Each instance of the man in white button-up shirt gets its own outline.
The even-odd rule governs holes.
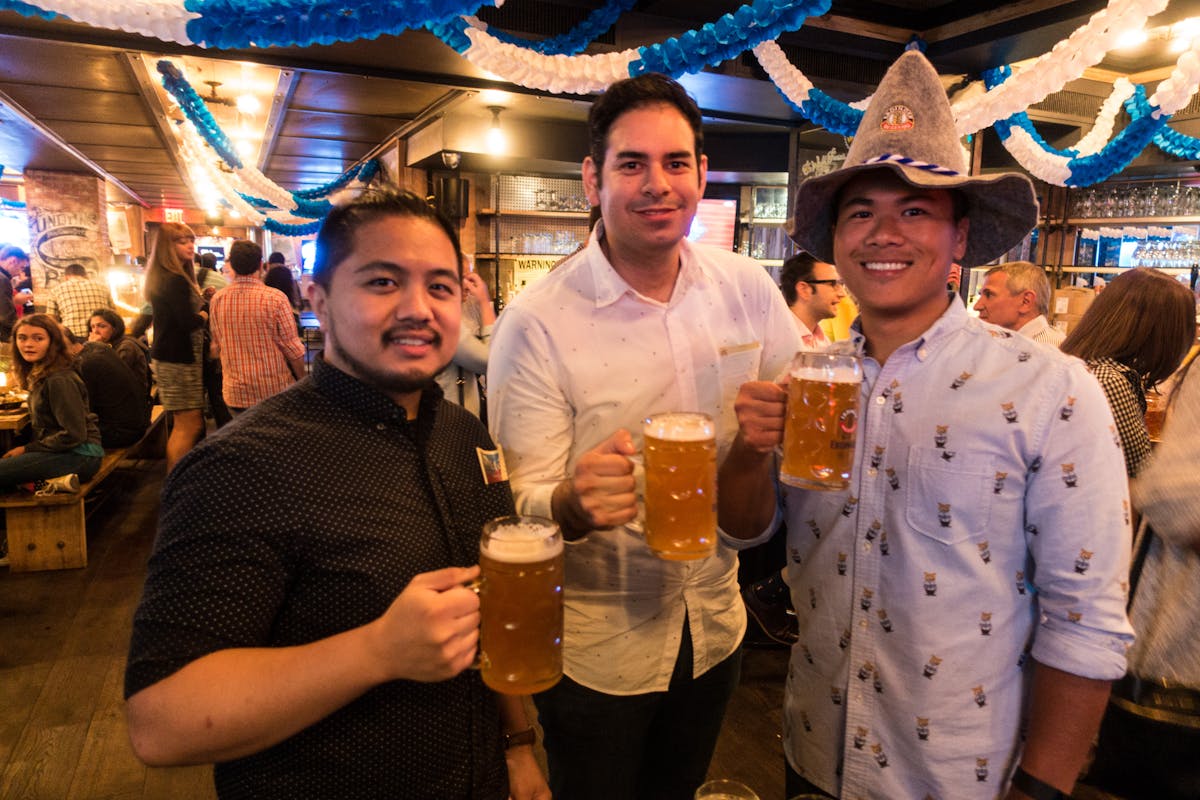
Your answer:
[[[747,622],[737,587],[736,554],[722,545],[708,559],[667,561],[653,555],[640,532],[633,465],[629,458],[640,449],[642,419],[660,411],[701,411],[716,419],[719,458],[737,430],[732,402],[741,382],[774,378],[800,346],[798,332],[779,291],[761,267],[746,257],[685,241],[707,175],[698,110],[679,84],[658,74],[614,83],[590,113],[592,152],[582,167],[588,199],[603,215],[586,248],[522,293],[502,314],[494,332],[488,378],[491,430],[504,450],[519,511],[557,519],[566,537],[564,680],[537,698],[555,799],[689,798],[705,776],[725,707],[739,674],[739,644]]]

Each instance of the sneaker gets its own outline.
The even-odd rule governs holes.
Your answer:
[[[795,611],[791,604],[790,593],[780,574],[778,573],[768,578],[746,587],[741,593],[748,613],[765,635],[775,642],[789,646],[798,642],[798,622]]]
[[[80,482],[77,474],[73,473],[56,477],[41,481],[35,482],[35,495],[42,496],[59,493],[69,493],[78,492],[80,488]]]

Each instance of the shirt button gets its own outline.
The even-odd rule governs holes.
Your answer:
[[[921,347],[917,352],[917,356],[923,361],[927,356],[927,348]]]
[[[869,553],[871,549],[871,543],[866,541],[863,545],[863,551]]]
[[[878,470],[872,467],[868,469],[868,476],[873,478],[877,476]]]
[[[376,429],[380,431],[382,431],[386,430],[386,425],[383,423],[377,423],[376,425]]]
[[[875,398],[875,403],[878,405],[882,405],[886,402],[886,398],[881,395]]]
[[[859,621],[859,626],[862,628],[866,628],[868,624],[867,620],[863,619]]]

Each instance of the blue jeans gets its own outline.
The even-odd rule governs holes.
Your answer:
[[[691,800],[696,789],[704,780],[715,747],[726,706],[740,678],[741,648],[699,678],[692,678],[693,650],[686,620],[682,642],[668,691],[618,697],[589,689],[565,677],[554,687],[534,697],[545,739],[552,792],[555,800]]]
[[[87,456],[69,452],[27,452],[20,455],[0,460],[0,491],[10,491],[23,483],[52,478],[72,473],[77,474],[81,482],[85,482],[93,477],[100,467],[102,458],[98,456]]]

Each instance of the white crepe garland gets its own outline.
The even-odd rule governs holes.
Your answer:
[[[629,77],[629,64],[639,58],[637,50],[631,49],[607,54],[570,56],[562,55],[544,55],[532,50],[498,40],[476,25],[481,23],[474,18],[466,17],[468,24],[465,33],[472,44],[462,55],[474,65],[514,84],[557,94],[583,94],[602,91],[616,81]]]
[[[1164,10],[1169,0],[1112,0],[1107,9],[1097,12],[1090,20],[1029,66],[977,99],[970,99],[954,109],[957,131],[962,135],[973,133],[1036,104],[1071,81],[1080,78],[1086,69],[1100,62],[1125,30],[1142,29],[1149,17]]]
[[[1102,105],[1099,111],[1095,122],[1088,134],[1081,139],[1074,148],[1080,156],[1088,156],[1100,151],[1112,137],[1117,114],[1125,102],[1134,92],[1134,86],[1126,77],[1120,77],[1114,81],[1112,92]]]
[[[181,0],[59,0],[52,2],[36,0],[30,4],[67,17],[72,20],[100,28],[121,30],[181,44],[193,44],[186,31],[188,21],[200,18],[199,14],[187,11]]]

